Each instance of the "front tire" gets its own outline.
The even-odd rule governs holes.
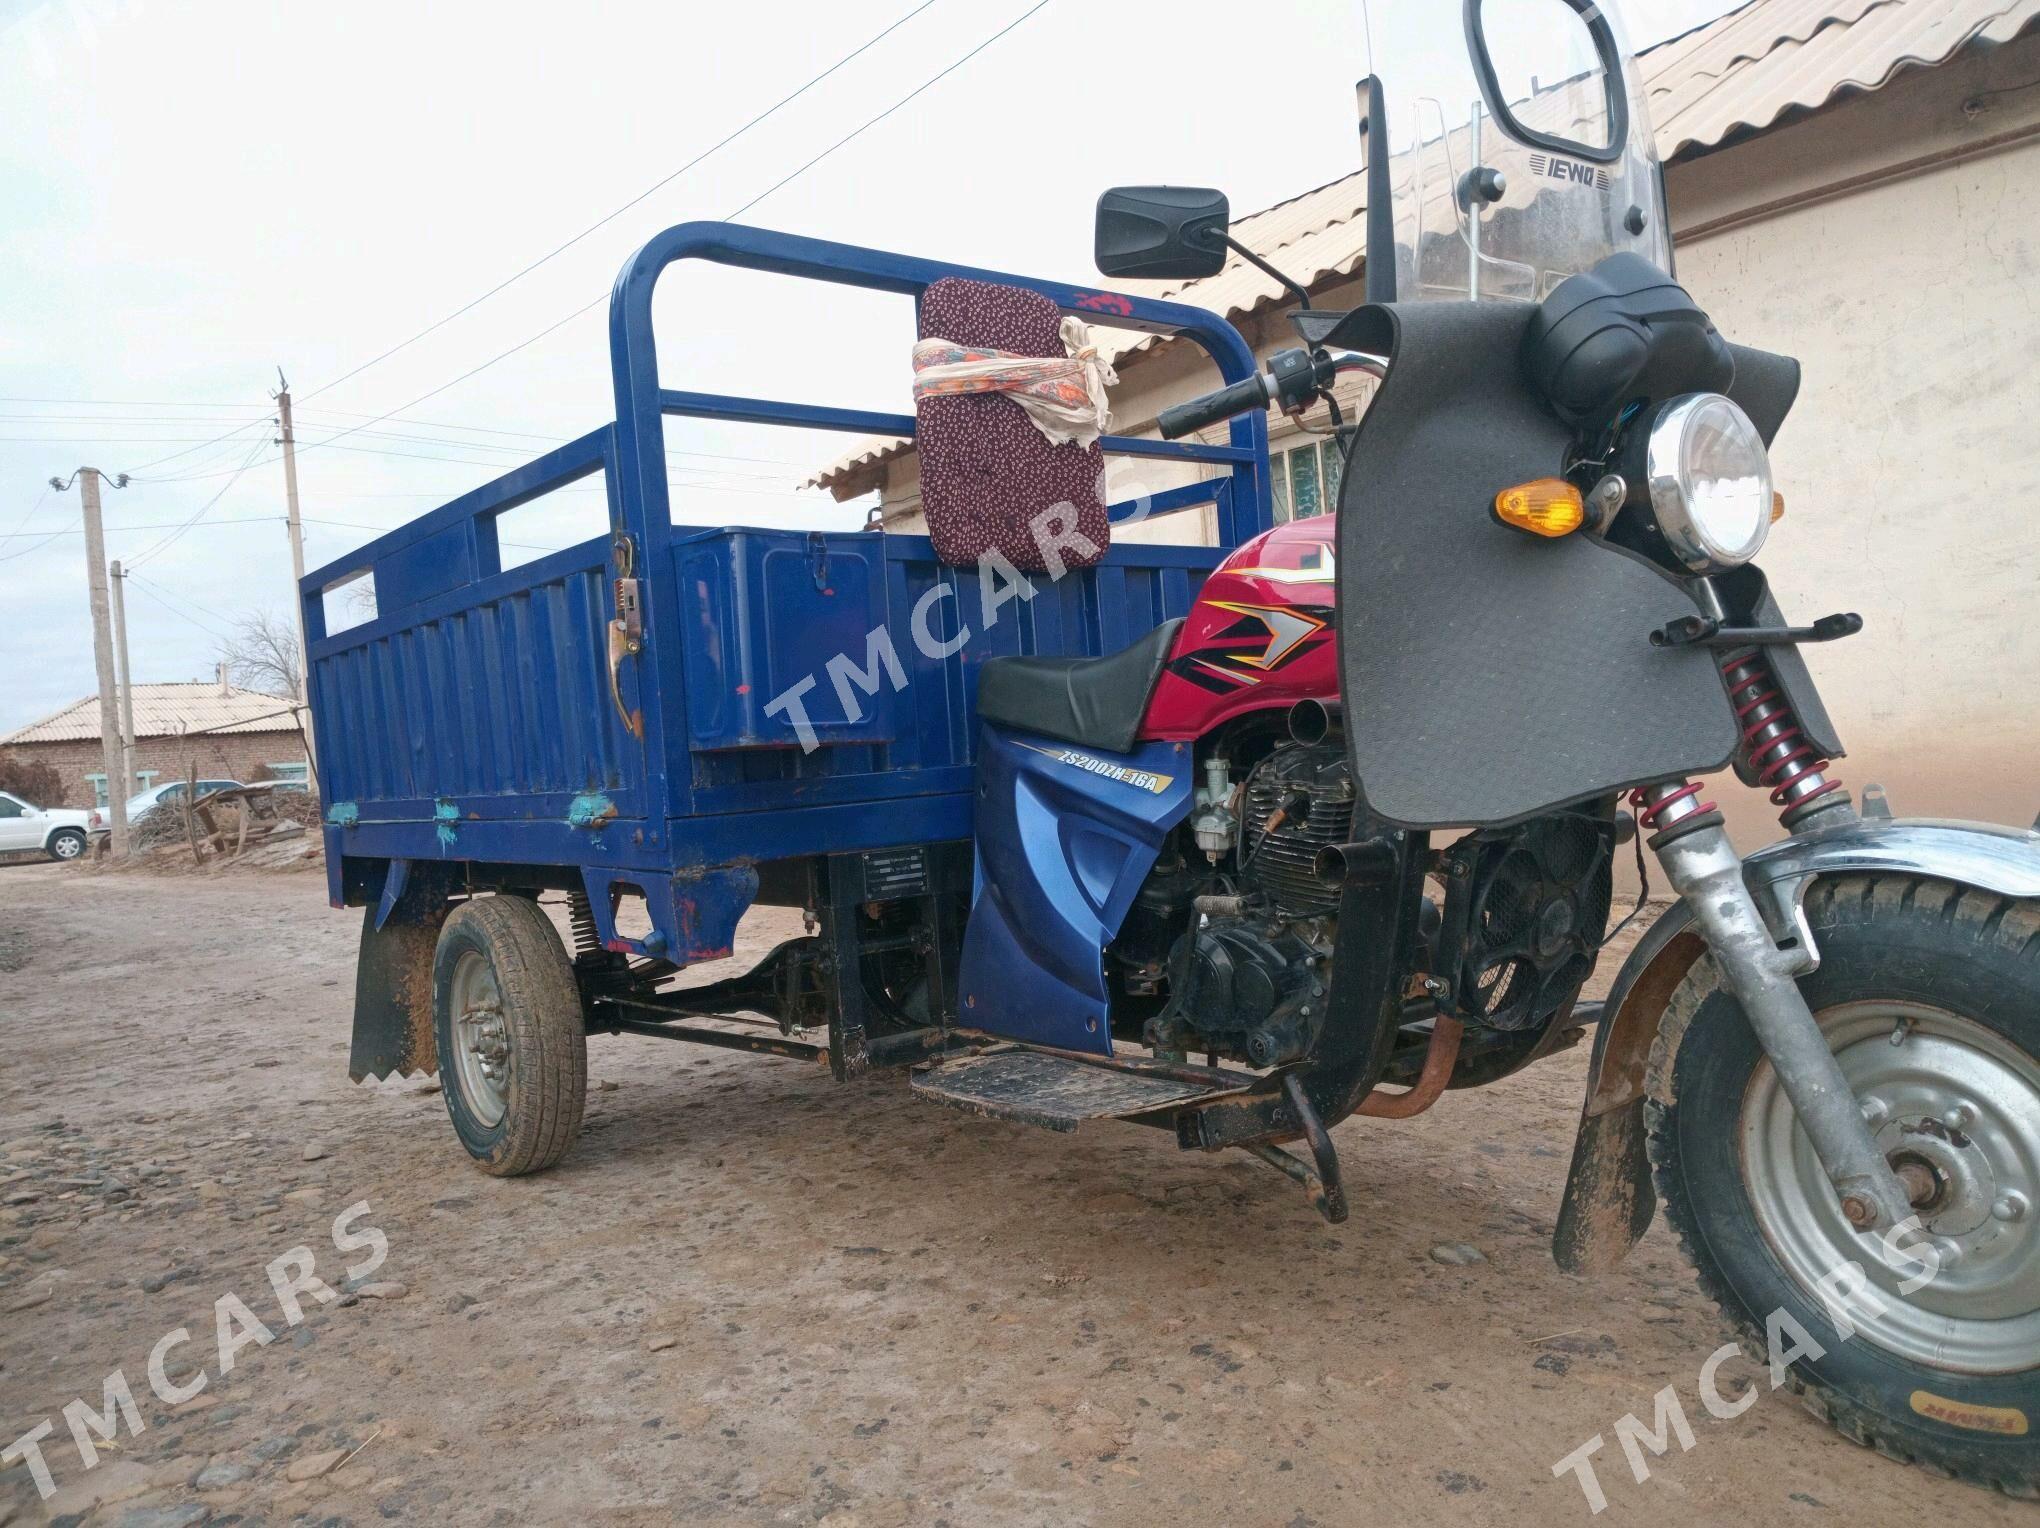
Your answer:
[[[486,1173],[507,1177],[539,1172],[556,1164],[574,1143],[582,1121],[586,1089],[586,1039],[581,998],[559,935],[534,900],[501,894],[467,901],[448,917],[437,942],[433,975],[434,1025],[445,1102],[457,1137]]]
[[[49,858],[58,862],[71,862],[81,857],[87,848],[87,839],[85,833],[75,828],[64,828],[52,833],[45,846]]]
[[[1746,1354],[1761,1359],[1787,1316],[1824,1351],[1793,1360],[1785,1378],[1811,1410],[1858,1443],[2016,1497],[2040,1497],[2040,907],[1918,876],[1852,876],[1816,881],[1805,905],[1823,963],[1799,982],[1883,1147],[1934,1185],[1916,1211],[1942,1262],[1930,1283],[1905,1294],[1899,1282],[1923,1266],[1886,1267],[1875,1238],[1853,1233],[1739,1005],[1704,956],[1673,995],[1650,1059],[1648,1146],[1667,1215],[1706,1291],[1737,1329]],[[1844,1281],[1819,1294],[1816,1281],[1853,1262],[1867,1282],[1867,1301],[1847,1297]]]

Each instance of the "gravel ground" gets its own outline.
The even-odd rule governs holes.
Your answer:
[[[21,1464],[0,1473],[0,1522],[101,1521],[137,1527],[264,1522],[996,1524],[1572,1524],[1592,1521],[1579,1485],[1551,1466],[1597,1432],[1608,1522],[2031,1524],[2031,1510],[1888,1463],[1841,1440],[1780,1395],[1720,1423],[1699,1406],[1696,1376],[1720,1329],[1662,1228],[1600,1288],[1558,1274],[1546,1251],[1583,1085],[1580,1050],[1408,1123],[1350,1121],[1336,1129],[1355,1214],[1342,1228],[1320,1224],[1295,1188],[1254,1161],[1180,1154],[1164,1133],[1106,1124],[1067,1137],[975,1120],[912,1100],[896,1076],[845,1089],[805,1065],[626,1038],[593,1041],[587,1134],[554,1173],[505,1183],[480,1175],[456,1148],[438,1091],[416,1081],[355,1087],[345,1077],[356,916],[326,909],[321,878],[306,873],[172,878],[0,865],[0,1443],[51,1420],[44,1450],[60,1494],[45,1504]],[[1697,1441],[1632,1481],[1612,1425],[1669,1382],[1681,1392]],[[62,1409],[81,1396],[96,1411],[115,1367],[127,1377],[144,1427],[82,1466]],[[335,1298],[288,1322],[265,1268],[301,1245]],[[193,1339],[167,1350],[168,1383],[210,1376],[195,1400],[166,1405],[148,1387],[151,1348],[179,1326]],[[349,1287],[368,1254],[335,1247],[334,1218],[365,1200],[350,1229],[384,1233],[387,1258]],[[265,1324],[222,1375],[216,1326],[225,1302],[233,1337]],[[745,924],[742,958],[788,931],[776,913]],[[1433,1255],[1453,1243],[1481,1256],[1460,1266]],[[1763,1370],[1732,1361],[1724,1390]]]

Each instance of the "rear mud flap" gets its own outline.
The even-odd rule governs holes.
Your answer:
[[[433,1014],[433,967],[437,941],[446,908],[444,904],[424,923],[392,923],[376,929],[377,907],[365,907],[357,964],[355,1006],[349,1076],[354,1081],[392,1076],[435,1075],[438,1070]]]

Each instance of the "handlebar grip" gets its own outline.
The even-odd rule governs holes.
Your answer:
[[[1270,401],[1265,376],[1256,374],[1224,388],[1163,410],[1158,414],[1157,423],[1162,438],[1173,440],[1207,426],[1255,409],[1265,409]]]

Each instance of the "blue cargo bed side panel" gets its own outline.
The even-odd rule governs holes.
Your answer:
[[[589,565],[554,574],[533,585],[405,624],[378,622],[322,642],[317,656],[316,721],[322,768],[321,797],[368,819],[404,814],[436,818],[438,801],[452,801],[465,813],[489,798],[519,798],[513,809],[529,814],[541,796],[605,793],[625,816],[642,816],[640,751],[611,698],[607,668],[608,587],[597,542],[589,548]]]

